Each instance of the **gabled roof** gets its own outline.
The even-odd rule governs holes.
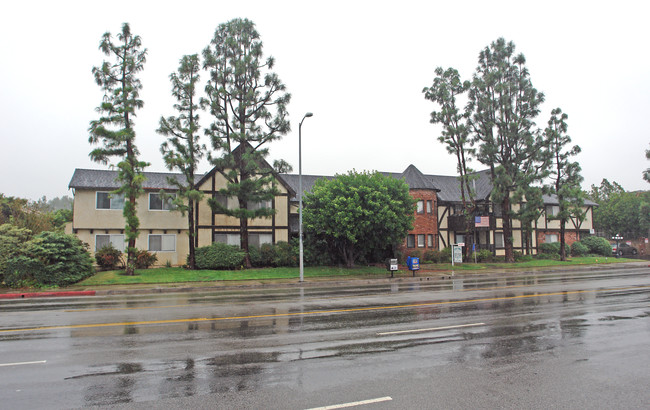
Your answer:
[[[76,169],[69,184],[69,188],[80,189],[98,189],[113,190],[117,189],[122,185],[117,181],[118,171],[114,170],[80,169]],[[179,173],[157,172],[144,172],[145,180],[143,184],[143,188],[149,190],[174,190],[178,188],[174,185],[169,183],[168,178],[171,177],[180,182],[185,183],[186,179],[184,175]],[[203,175],[197,175],[200,179]]]
[[[284,179],[285,174],[280,174],[274,171],[272,167],[266,160],[262,159],[258,164],[263,169],[271,170],[276,179],[289,191],[289,196],[297,195],[296,194],[297,191]],[[197,186],[200,186],[204,183],[211,177],[219,171],[215,167],[207,173],[203,175],[201,179],[197,182]],[[231,152],[235,157],[239,157],[241,155],[242,145],[240,144]],[[248,142],[244,142],[247,146],[252,147]]]
[[[438,194],[439,199],[444,202],[462,202],[462,198],[459,177],[457,176],[448,176],[430,175],[434,184],[441,190]],[[470,182],[471,188],[475,191],[477,200],[487,200],[489,197],[492,190],[492,185],[489,170],[484,170],[471,174],[477,178]]]

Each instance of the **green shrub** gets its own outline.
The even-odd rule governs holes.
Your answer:
[[[534,260],[532,255],[521,255],[515,259],[518,262],[526,262]]]
[[[135,267],[138,269],[147,269],[156,263],[158,259],[156,254],[149,252],[146,250],[136,250],[135,255]]]
[[[121,260],[122,252],[121,251],[113,247],[111,243],[107,246],[103,247],[95,253],[95,260],[98,266],[103,270],[113,270],[123,261]]]
[[[277,267],[293,267],[298,266],[299,262],[299,249],[293,247],[287,242],[279,242],[275,244],[275,255],[273,261],[273,265]]]
[[[612,256],[612,251],[611,246],[608,240],[601,237],[592,236],[581,239],[581,243],[589,249],[588,253],[593,254],[605,256]]]
[[[572,244],[570,248],[570,255],[575,256],[583,256],[589,253],[589,248],[585,245],[579,241],[577,241]]]
[[[25,287],[32,287],[38,285],[38,284],[34,278],[35,272],[41,271],[45,269],[45,267],[41,261],[37,259],[21,255],[10,258],[6,261],[4,273],[4,281],[6,286],[14,288]]]
[[[6,265],[7,259],[24,254],[24,244],[32,238],[32,233],[29,229],[19,228],[10,224],[2,224],[0,227],[0,282],[3,281],[1,277]]]
[[[559,242],[555,242],[553,243],[542,243],[539,248],[540,252],[544,254],[559,254],[560,250],[560,244]]]
[[[438,261],[438,256],[435,251],[431,250],[428,250],[424,252],[421,263],[437,263]]]
[[[226,269],[236,269],[242,267],[245,257],[245,252],[236,246],[219,243],[213,243],[212,245],[203,247],[196,248],[195,253],[196,269],[209,269],[213,270]]]
[[[451,250],[452,252],[451,246],[450,246],[438,251],[437,252],[437,258],[440,264],[441,263],[450,263],[451,261]]]
[[[56,232],[45,232],[41,233],[32,240],[27,247],[27,255],[32,258],[40,260],[45,267],[32,273],[37,283],[46,285],[63,286],[69,285],[85,279],[94,273],[93,262],[86,245],[75,236]]]
[[[478,252],[476,256],[478,262],[492,262],[494,258],[494,257],[493,253],[489,250],[487,249],[483,249]]]

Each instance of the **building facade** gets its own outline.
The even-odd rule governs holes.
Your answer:
[[[405,180],[416,203],[413,229],[408,233],[402,244],[403,252],[408,255],[416,251],[437,250],[461,243],[476,249],[487,249],[496,255],[504,255],[503,218],[505,213],[488,200],[492,188],[488,171],[478,172],[472,183],[478,206],[472,221],[462,214],[462,201],[458,178],[453,176],[425,175],[411,164],[404,172],[383,174]],[[125,249],[124,220],[122,213],[124,199],[110,193],[120,187],[116,181],[117,171],[76,169],[69,185],[74,194],[73,221],[66,229],[88,244],[92,252],[110,244],[121,250]],[[184,265],[189,251],[187,217],[172,209],[169,197],[174,195],[175,185],[169,182],[170,178],[183,182],[182,174],[145,172],[144,192],[138,199],[137,214],[140,221],[140,233],[135,247],[157,253],[158,264]],[[295,174],[277,174],[276,178],[278,193],[273,200],[248,206],[269,207],[276,210],[272,218],[259,218],[248,221],[249,246],[287,241],[298,235],[298,197],[299,176]],[[240,245],[239,219],[213,212],[207,201],[211,198],[226,206],[239,207],[234,198],[220,197],[219,190],[226,187],[226,179],[215,169],[200,177],[198,187],[205,197],[195,206],[195,222],[198,234],[195,238],[195,246],[205,246],[217,242]],[[557,200],[552,197],[544,197],[545,207],[533,225],[527,239],[519,221],[512,219],[514,251],[535,253],[542,243],[559,241],[559,221],[552,217],[558,210]],[[584,206],[585,218],[582,222],[572,219],[566,226],[565,240],[570,244],[593,231],[592,212],[594,203],[587,201]],[[303,191],[310,192],[316,180],[334,176],[303,175]],[[515,211],[521,204],[512,204]]]

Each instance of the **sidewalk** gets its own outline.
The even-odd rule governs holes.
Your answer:
[[[21,292],[9,289],[0,289],[0,299],[18,299],[33,298],[94,296],[147,294],[181,292],[217,291],[232,289],[244,289],[290,287],[341,286],[393,283],[410,283],[435,280],[443,280],[497,276],[517,276],[529,274],[559,274],[569,272],[589,272],[613,269],[624,269],[650,267],[649,262],[626,262],[617,264],[565,266],[561,266],[529,269],[522,271],[515,268],[489,269],[478,271],[444,271],[422,270],[417,272],[414,278],[410,271],[399,271],[393,279],[388,272],[382,277],[356,276],[323,277],[309,278],[301,283],[297,279],[239,280],[212,282],[190,282],[166,284],[101,285],[92,288],[75,286],[70,286],[64,290],[56,291],[49,290],[40,292],[32,290]]]

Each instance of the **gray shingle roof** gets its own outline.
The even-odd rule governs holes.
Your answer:
[[[99,189],[114,190],[120,187],[120,183],[116,181],[118,172],[114,170],[76,169],[69,184],[69,188],[82,189]],[[143,184],[143,189],[158,190],[162,189],[173,190],[177,189],[175,185],[169,184],[168,177],[174,178],[178,181],[184,183],[185,181],[185,176],[179,173],[153,172],[144,172],[146,180]],[[203,175],[197,175],[197,181]]]

